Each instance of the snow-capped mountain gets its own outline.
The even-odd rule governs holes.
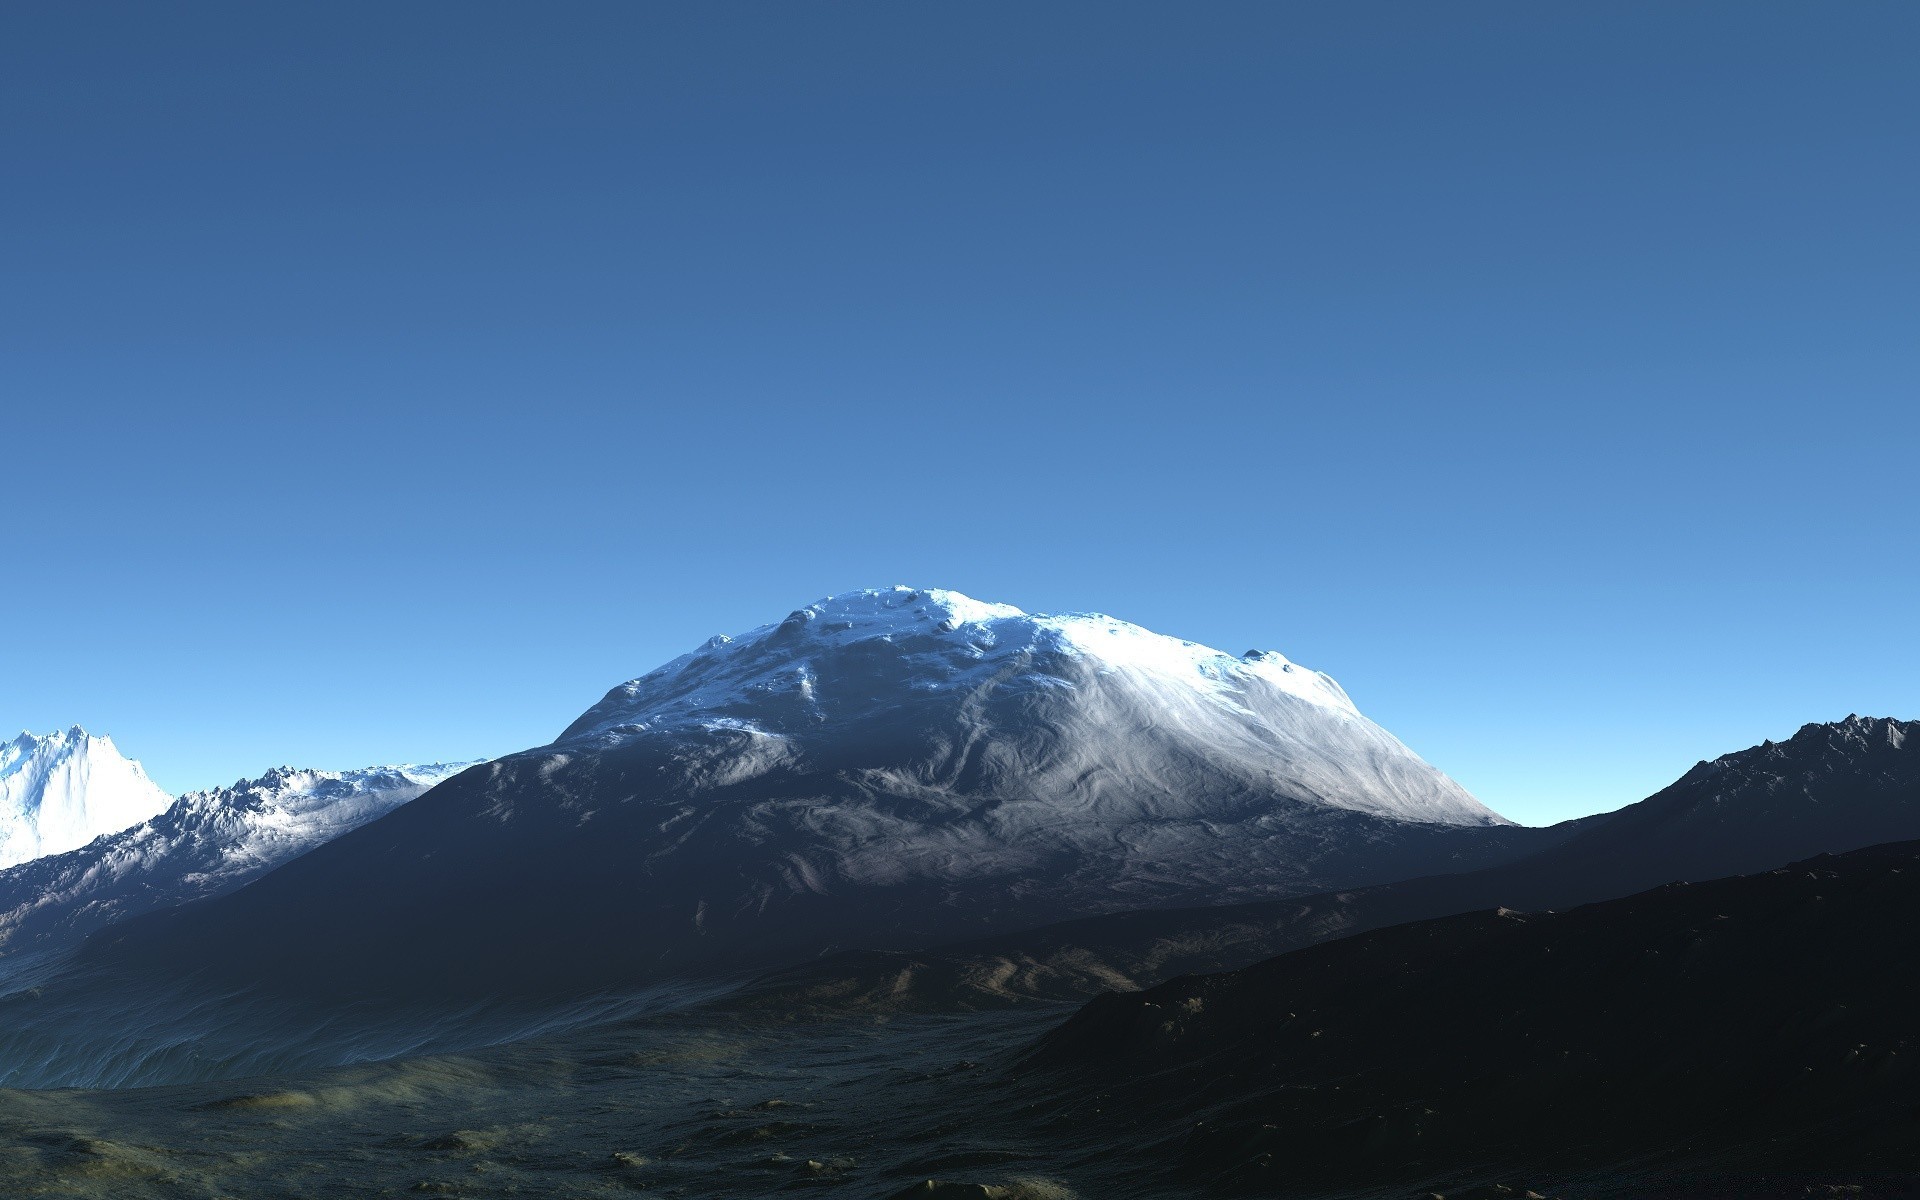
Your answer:
[[[0,870],[0,946],[9,950],[72,941],[115,920],[231,891],[320,844],[382,816],[472,763],[389,766],[340,773],[279,767],[256,779],[182,796],[163,812],[135,826],[92,840],[83,847]]]
[[[1253,651],[1239,658],[1102,615],[1031,616],[1010,605],[983,603],[953,592],[899,588],[834,596],[735,640],[724,637],[616,689],[562,733],[555,745],[603,748],[634,739],[744,737],[734,768],[749,770],[795,757],[848,773],[878,788],[920,795],[987,792],[1070,811],[1097,795],[1149,814],[1182,807],[1172,796],[1196,783],[1293,798],[1399,820],[1466,825],[1499,824],[1503,820],[1363,716],[1331,676],[1294,665],[1275,651]]]
[[[120,831],[158,814],[173,803],[173,797],[148,779],[139,763],[122,756],[109,737],[91,735],[77,725],[65,731],[42,736],[24,732],[10,742],[0,743],[0,869],[76,848],[104,834]]]
[[[1531,833],[1509,825],[1363,715],[1333,680],[1266,651],[1238,658],[1099,615],[1035,616],[949,592],[898,588],[836,595],[736,639],[720,638],[608,694],[551,744],[475,768],[379,821],[341,837],[230,896],[121,935],[123,950],[157,961],[280,975],[292,989],[465,995],[620,984],[796,960],[842,945],[903,946],[1113,910],[1277,896],[1489,864],[1526,851]]]

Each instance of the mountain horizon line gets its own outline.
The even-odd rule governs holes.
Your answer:
[[[858,598],[872,598],[886,595],[924,597],[949,603],[956,613],[996,614],[1048,621],[1082,619],[1110,622],[1119,627],[1144,633],[1146,628],[1096,610],[1078,610],[1053,614],[1029,614],[1012,605],[980,600],[951,589],[895,585],[890,588],[859,589],[828,595],[789,614],[782,622],[770,622],[739,634],[711,636],[698,648],[678,656],[629,681],[627,685],[659,675],[678,664],[717,647],[789,627],[805,613],[832,610]],[[1277,668],[1284,676],[1297,673],[1309,692],[1315,685],[1325,689],[1327,701],[1353,708],[1351,699],[1330,674],[1299,667],[1277,651],[1253,648],[1238,656],[1183,638],[1179,643],[1223,662],[1234,661]],[[286,760],[257,774],[236,773],[231,780],[164,792],[175,798],[195,793],[243,786],[273,771],[317,770],[346,772],[447,765],[448,760],[432,756],[420,759],[329,767],[297,766]],[[111,733],[92,733],[84,724],[76,722],[46,735],[24,728],[9,744],[21,748],[65,738],[91,739],[119,751]],[[1565,820],[1603,814],[1638,798],[1629,796],[1613,804],[1577,814]],[[145,767],[140,759],[120,752],[120,756],[145,778]],[[1837,723],[1856,718],[1857,712],[1835,721],[1806,721],[1795,732],[1816,725]],[[546,745],[558,744],[573,731],[570,727]],[[1713,761],[1710,756],[1696,759],[1695,768]],[[492,755],[464,761],[484,762],[500,756]],[[1771,744],[1773,739],[1764,738],[1753,746]],[[1546,827],[1562,822],[1550,821],[1534,827]]]

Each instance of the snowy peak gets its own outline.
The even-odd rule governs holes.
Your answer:
[[[697,650],[617,688],[561,735],[561,742],[610,730],[677,726],[740,727],[743,721],[773,717],[785,699],[814,722],[860,718],[896,699],[884,694],[840,696],[841,708],[827,708],[819,672],[855,660],[870,669],[894,660],[884,680],[916,693],[970,690],[1004,675],[1010,667],[1036,679],[1051,675],[1047,664],[1073,658],[1100,672],[1123,672],[1156,689],[1207,699],[1224,710],[1244,713],[1246,692],[1282,694],[1338,712],[1359,716],[1349,696],[1330,676],[1297,666],[1276,651],[1252,650],[1241,658],[1189,641],[1168,637],[1104,614],[1030,615],[1011,605],[978,601],[955,591],[898,586],[831,596],[738,637],[715,636]]]
[[[127,833],[127,839],[147,839],[178,861],[184,852],[201,859],[194,869],[204,873],[221,874],[221,864],[276,864],[381,816],[473,763],[380,766],[345,772],[275,767],[256,779],[238,781],[233,786],[186,793],[166,813]]]
[[[25,732],[0,747],[0,869],[79,847],[102,835],[126,829],[162,812],[172,804],[173,798],[149,780],[138,762],[123,757],[108,737],[91,735],[77,725],[65,731],[42,736]]]
[[[474,763],[386,765],[341,772],[278,766],[255,779],[243,779],[230,786],[188,793],[180,799],[190,807],[216,806],[237,810],[284,809],[302,811],[329,808],[358,796],[417,794]]]
[[[953,626],[1027,617],[1023,610],[1008,604],[979,601],[953,590],[942,589],[918,589],[896,584],[890,588],[853,591],[826,597],[789,615],[782,626],[801,626],[817,621],[868,626],[875,630],[896,629],[924,619]]]
[[[1207,788],[1293,800],[1429,824],[1500,824],[1501,819],[1362,715],[1334,679],[1265,650],[1238,657],[1098,613],[1035,615],[947,590],[898,587],[833,595],[736,638],[714,637],[697,650],[614,689],[563,733],[555,745],[600,750],[626,739],[749,740],[731,750],[731,765],[711,777],[735,780],[784,768],[861,777],[878,790],[958,787],[978,799],[1064,800],[1085,781],[1126,766],[1134,799],[1150,808],[1149,793],[1174,790],[1196,798]]]

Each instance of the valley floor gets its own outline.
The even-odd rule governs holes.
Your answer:
[[[985,1061],[999,1047],[1024,1044],[1062,1014],[1053,1006],[1015,1013],[913,1018],[881,1024],[844,1021],[807,1026],[725,1017],[657,1018],[462,1056],[427,1057],[327,1070],[297,1079],[250,1080],[113,1091],[0,1091],[0,1190],[9,1195],[94,1197],[595,1196],[651,1192],[696,1197],[761,1195],[810,1188],[883,1196],[928,1176],[1021,1180],[1032,1197],[1076,1194],[1051,1179],[1067,1168],[1040,1129],[1021,1134],[1016,1123],[986,1120],[1010,1085]]]
[[[752,1197],[804,1192],[879,1198],[908,1194],[1008,1200],[1122,1200],[1194,1195],[1175,1162],[1183,1130],[1169,1128],[1145,1144],[1099,1110],[1098,1098],[1063,1103],[1043,1078],[1021,1072],[1020,1054],[1069,1010],[1052,1003],[998,1012],[803,1022],[704,1011],[654,1017],[466,1055],[413,1058],[275,1078],[108,1091],[0,1091],[0,1193],[10,1196],[328,1200],[356,1196],[583,1197],[649,1194],[700,1198]],[[1505,1181],[1496,1173],[1485,1179],[1344,1193],[1352,1197],[1521,1197],[1530,1188],[1565,1197],[1893,1196],[1914,1194],[1897,1181],[1742,1180],[1677,1185],[1670,1177]],[[951,1186],[925,1191],[930,1178]]]

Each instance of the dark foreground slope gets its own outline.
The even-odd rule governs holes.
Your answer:
[[[1910,842],[1806,861],[1764,874],[1661,889],[1564,913],[1481,912],[1385,929],[1292,953],[1233,973],[1179,979],[1141,993],[1103,995],[1044,1040],[1032,1060],[1074,1104],[1079,1137],[1143,1147],[1173,1184],[1288,1196],[1387,1185],[1431,1187],[1473,1176],[1518,1181],[1549,1192],[1596,1179],[1687,1180],[1744,1194],[1780,1194],[1781,1179],[1868,1181],[1920,1171],[1920,1020],[1912,1001],[1920,982],[1920,843]]]
[[[1670,889],[1558,917],[1462,916],[1324,945],[1235,976],[1183,981],[1144,998],[1104,1000],[1064,1027],[1058,1007],[820,1022],[692,1007],[464,1055],[418,1057],[249,1080],[95,1092],[0,1090],[0,1194],[99,1198],[251,1196],[330,1200],[345,1196],[582,1197],[648,1194],[718,1200],[809,1192],[871,1200],[916,1196],[1019,1200],[1177,1200],[1240,1189],[1332,1200],[1521,1197],[1528,1188],[1562,1200],[1916,1195],[1906,1128],[1915,1106],[1907,1045],[1920,854],[1899,847],[1744,880]]]
[[[1546,848],[1510,864],[1383,885],[1247,904],[1111,914],[914,953],[841,954],[762,981],[737,1001],[748,1006],[848,1010],[992,1007],[1034,999],[1058,1000],[1147,986],[1176,974],[1230,969],[1338,936],[1477,909],[1559,909],[1619,897],[1670,881],[1710,879],[1768,869],[1793,859],[1920,837],[1920,723],[1853,717],[1839,723],[1807,725],[1786,742],[1770,742],[1700,764],[1667,789],[1615,813],[1538,831]]]

